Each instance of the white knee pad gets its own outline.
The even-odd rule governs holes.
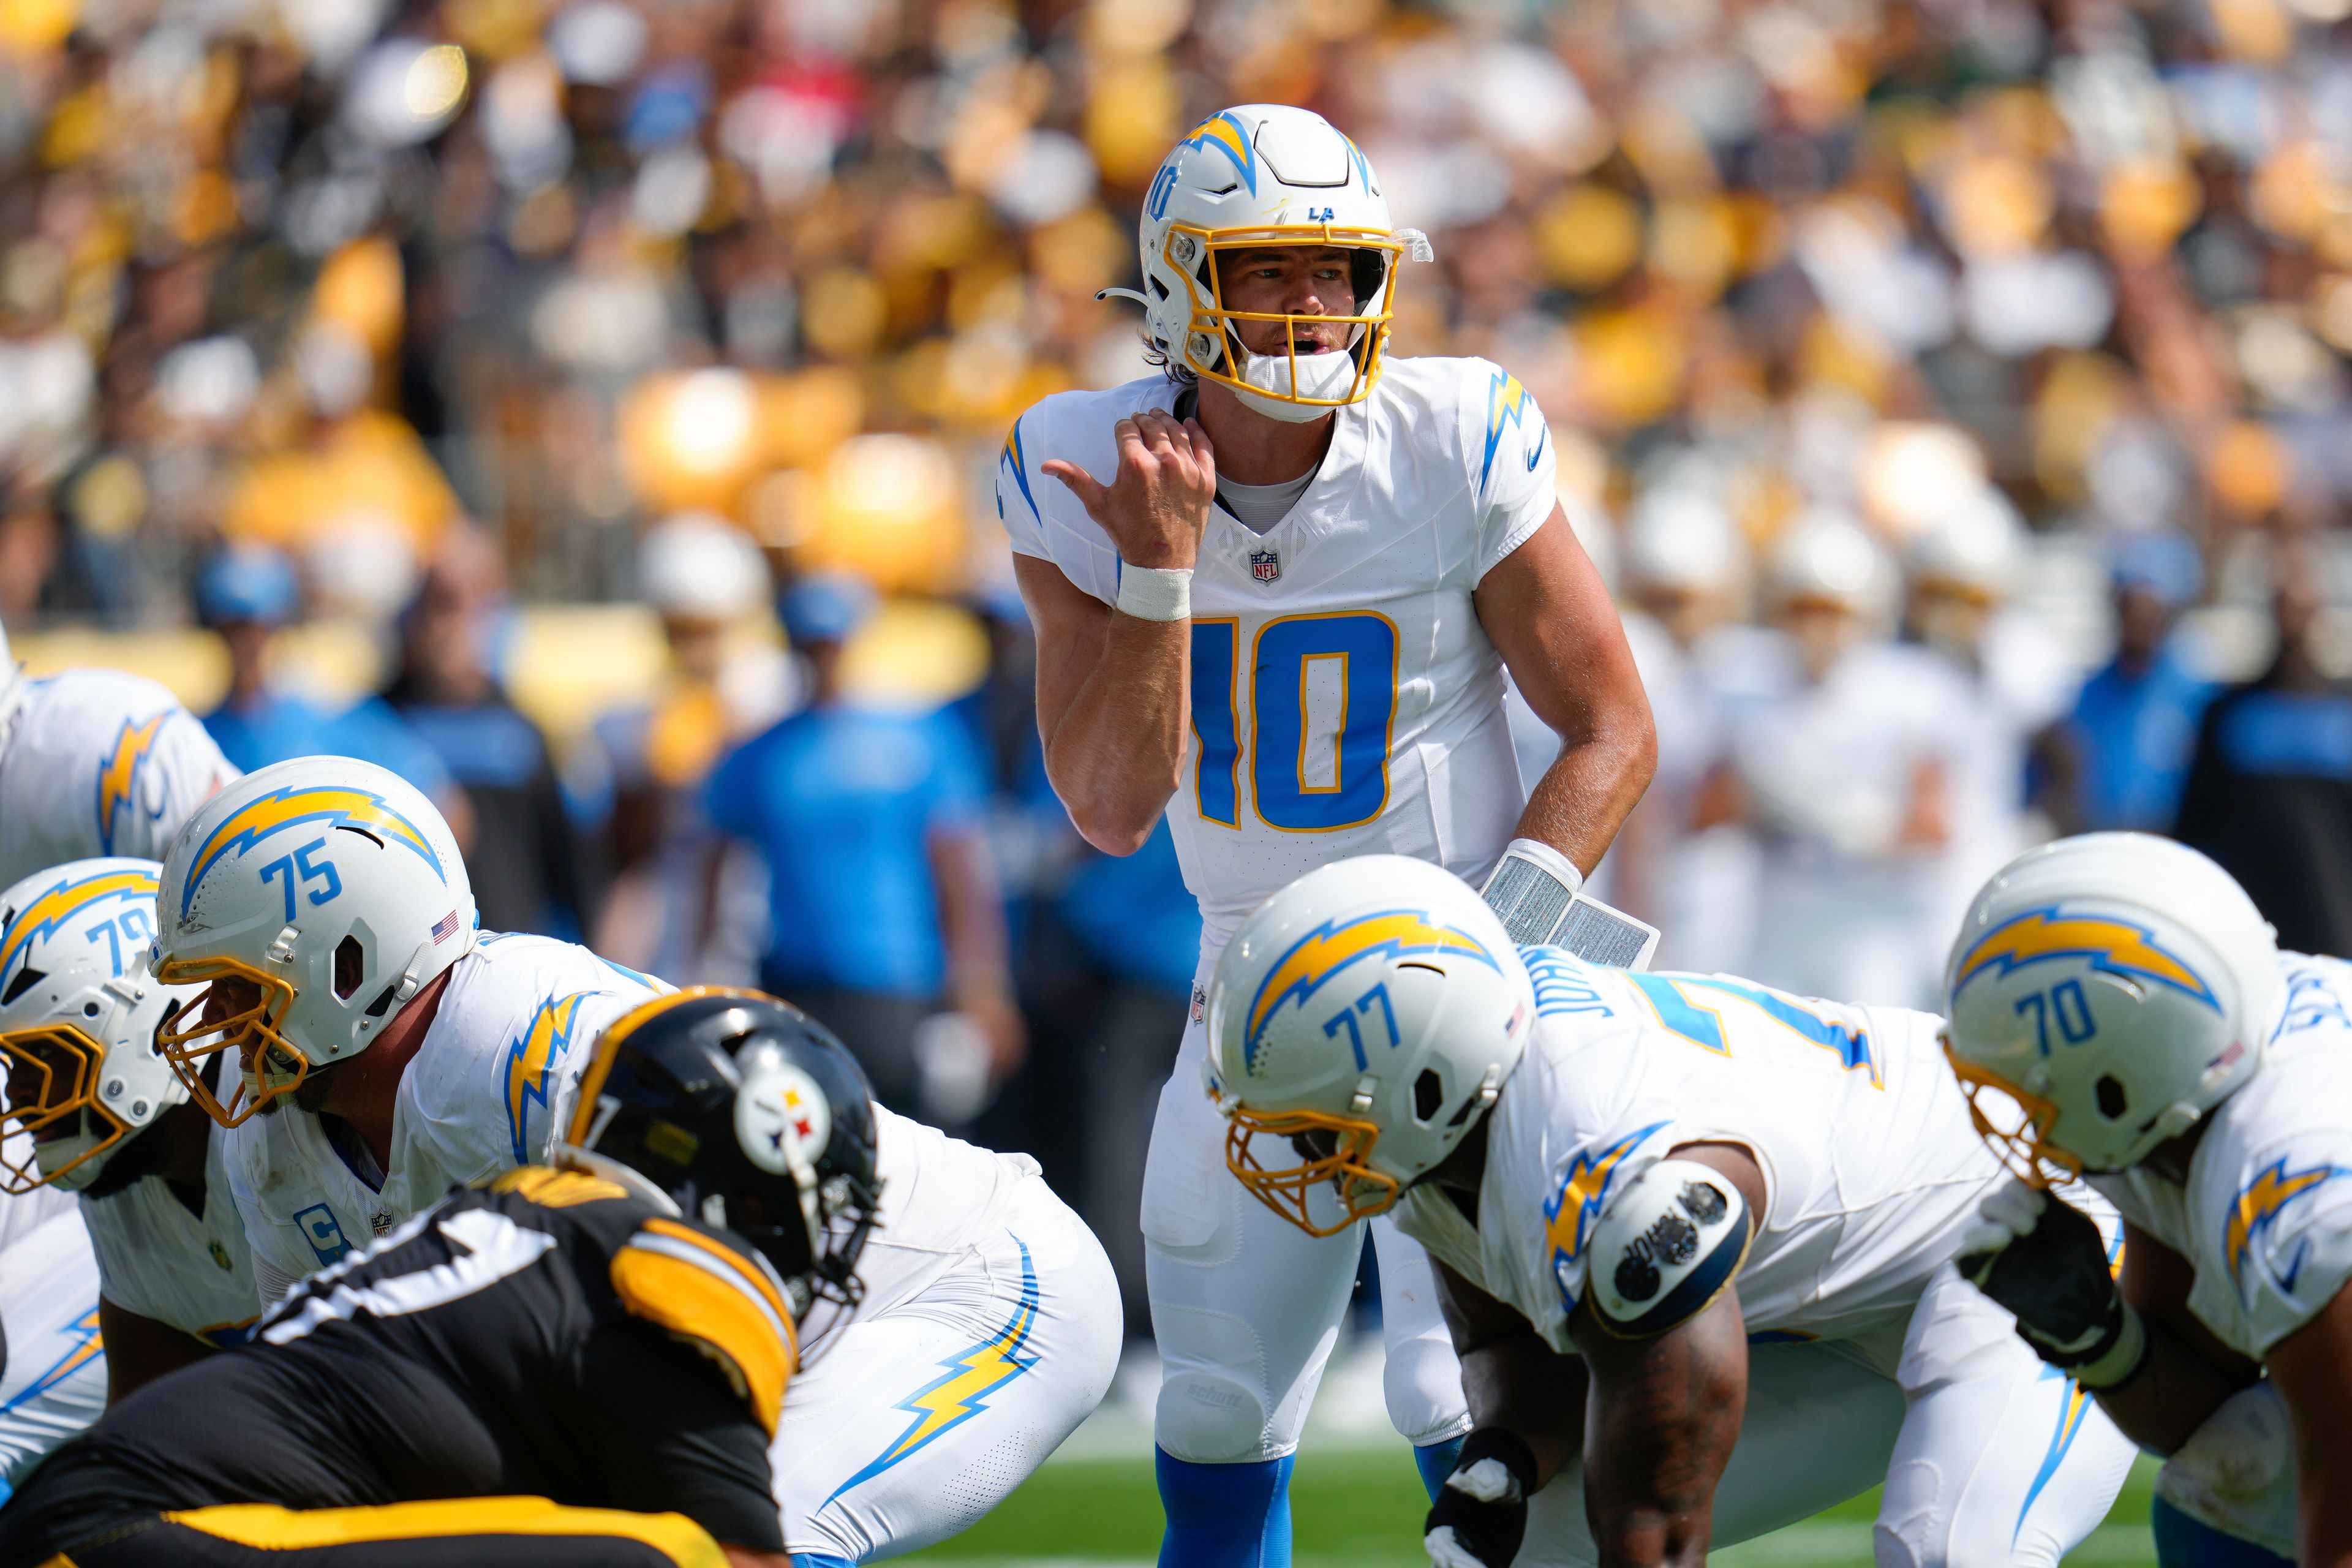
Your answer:
[[[1460,1366],[1449,1342],[1418,1336],[1387,1344],[1382,1387],[1388,1414],[1394,1428],[1414,1447],[1423,1447],[1462,1436],[1471,1428],[1462,1387]]]
[[[1165,1375],[1159,1393],[1154,1420],[1157,1446],[1177,1459],[1206,1464],[1250,1462],[1277,1456],[1266,1452],[1267,1411],[1260,1394],[1233,1378],[1210,1371],[1185,1371]]]

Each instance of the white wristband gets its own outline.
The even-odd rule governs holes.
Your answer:
[[[1116,605],[1118,611],[1139,619],[1165,623],[1190,619],[1190,589],[1193,568],[1142,568],[1121,563]]]

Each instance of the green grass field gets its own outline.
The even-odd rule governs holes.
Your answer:
[[[1142,1568],[1156,1557],[1161,1518],[1148,1459],[1066,1459],[1048,1464],[992,1514],[951,1542],[902,1561],[972,1568],[1021,1568],[1026,1564],[1087,1565],[1090,1568]],[[1409,1454],[1398,1447],[1301,1455],[1292,1489],[1297,1568],[1427,1568],[1417,1542],[1426,1499]],[[1875,1491],[1786,1531],[1710,1555],[1710,1562],[1736,1568],[1869,1568]],[[2142,1462],[2106,1521],[2067,1562],[2089,1568],[2154,1568],[2147,1522],[2153,1465]]]

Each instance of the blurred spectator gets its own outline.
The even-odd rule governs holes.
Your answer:
[[[2111,571],[2117,645],[2112,660],[2085,682],[2050,750],[2053,814],[2063,832],[2109,829],[2168,832],[2179,809],[2200,720],[2215,689],[2190,663],[2174,633],[2176,618],[2200,591],[2203,573],[2196,549],[2187,539],[2168,531],[2124,533],[2116,538]]]
[[[1962,732],[1955,737],[1950,840],[1942,909],[1931,915],[1931,928],[1955,929],[1983,882],[2028,846],[2027,761],[2030,742],[2065,711],[2075,695],[2080,676],[2056,638],[2040,620],[2015,608],[2011,601],[2031,564],[2024,526],[2007,499],[1988,485],[1958,497],[1914,539],[1906,554],[1909,582],[1906,627],[1919,645],[1943,656],[1958,671],[1969,700]]]
[[[702,788],[722,752],[770,726],[792,704],[792,667],[779,649],[735,637],[771,598],[766,562],[740,530],[710,513],[684,513],[664,521],[647,532],[637,556],[640,590],[659,614],[673,664],[668,680],[649,703],[632,703],[595,720],[591,737],[613,785],[606,848],[615,879],[598,926],[597,951],[678,984],[753,984],[763,942],[765,897],[755,856],[729,855],[718,871],[718,914],[698,944],[714,834],[703,809]]]
[[[971,1085],[1003,1079],[1019,1062],[1025,1034],[1012,994],[1004,912],[982,827],[986,779],[967,727],[951,714],[893,712],[844,700],[844,645],[873,611],[873,591],[856,577],[820,574],[792,585],[779,606],[788,634],[809,665],[810,703],[721,761],[707,788],[710,821],[759,850],[770,876],[770,942],[761,965],[762,987],[793,1001],[834,1029],[865,1065],[880,1098],[897,1109],[940,1121],[965,1122],[979,1107]],[[932,1018],[944,1005],[950,1023]]]
[[[195,595],[200,618],[221,636],[230,657],[230,686],[219,707],[203,717],[203,723],[225,755],[244,773],[294,757],[322,754],[354,756],[390,769],[432,796],[449,822],[461,848],[471,849],[473,824],[469,805],[438,754],[381,698],[370,695],[336,712],[271,680],[271,652],[278,633],[292,621],[299,606],[299,583],[291,563],[275,550],[238,545],[217,552],[197,574]]]
[[[1606,857],[1614,870],[1611,891],[1628,910],[1661,927],[1658,968],[1743,972],[1752,931],[1757,868],[1754,837],[1739,824],[1725,821],[1693,830],[1700,790],[1721,756],[1723,741],[1715,665],[1741,663],[1741,647],[1756,634],[1727,626],[1740,613],[1748,586],[1748,550],[1734,521],[1705,479],[1695,476],[1663,483],[1646,493],[1633,510],[1625,537],[1626,634],[1647,690],[1658,738],[1658,771]]]
[[[1696,826],[1734,819],[1752,823],[1765,845],[1751,975],[1795,993],[1916,1006],[1931,1004],[1944,938],[1932,927],[1948,843],[1969,698],[1956,675],[1939,657],[1886,640],[1895,584],[1884,553],[1854,521],[1826,511],[1797,521],[1775,545],[1766,584],[1778,631],[1751,644],[1737,668],[1723,672],[1727,762],[1700,796]]]
[[[2204,712],[2174,835],[2214,858],[2240,881],[2277,931],[2280,946],[2301,952],[2352,957],[2352,682],[2323,670],[2315,648],[2316,624],[2327,607],[2322,574],[2305,551],[2283,552],[2273,605],[2278,649],[2263,676],[2222,692]]]
[[[475,840],[467,858],[483,926],[493,931],[537,932],[576,939],[587,930],[586,868],[546,741],[538,727],[509,702],[491,673],[492,648],[504,603],[502,567],[494,545],[474,530],[458,530],[446,536],[403,617],[403,663],[383,698],[436,752],[462,789],[475,823]]]

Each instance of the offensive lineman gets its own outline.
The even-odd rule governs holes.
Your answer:
[[[433,1204],[447,1187],[542,1159],[596,1041],[666,1016],[712,1025],[741,1010],[746,993],[673,993],[572,945],[535,937],[478,934],[465,867],[431,803],[391,773],[345,758],[262,769],[214,800],[174,844],[163,873],[155,973],[176,982],[211,981],[202,1017],[161,1036],[166,1055],[196,1100],[229,1126],[229,1167],[266,1296]],[[801,1568],[833,1568],[952,1535],[1012,1490],[1100,1403],[1116,1366],[1121,1313],[1101,1247],[1022,1156],[999,1156],[878,1110],[882,1205],[841,1223],[869,1231],[863,1293],[814,1307],[803,1347],[809,1366],[780,1436],[776,1487]],[[206,1059],[236,1049],[243,1085],[233,1098],[196,1089]],[[792,1435],[812,1422],[824,1442]],[[593,1115],[588,1092],[573,1117]]]
[[[0,887],[65,861],[118,854],[156,858],[190,812],[236,774],[196,719],[154,681],[111,670],[81,668],[40,679],[21,677],[0,628]],[[73,1204],[61,1193],[44,1192],[0,1200],[0,1248]],[[4,1151],[12,1163],[29,1157],[20,1146]]]
[[[593,1151],[559,1143],[557,1169],[527,1165],[457,1193],[298,1289],[266,1317],[252,1344],[150,1386],[51,1459],[9,1511],[0,1568],[72,1563],[81,1568],[266,1568],[292,1553],[325,1568],[789,1568],[771,1497],[769,1447],[796,1363],[794,1321],[819,1279],[839,1288],[856,1278],[828,1228],[835,1215],[872,1202],[875,1131],[863,1075],[837,1041],[772,1003],[716,1034],[655,1026],[603,1044],[585,1068],[598,1107]]]
[[[1980,890],[1954,944],[1948,971],[1951,1062],[1970,1094],[1991,1087],[2032,1110],[2023,1122],[1985,1100],[1986,1131],[2032,1178],[1986,1201],[1986,1226],[1960,1264],[1995,1300],[2017,1311],[2036,1351],[2077,1379],[2133,1440],[2166,1456],[2152,1524],[2166,1568],[2352,1563],[2352,1139],[2343,1110],[2352,1100],[2352,967],[2336,959],[2278,952],[2272,929],[2236,881],[2205,856],[2168,839],[2105,832],[2061,840],[2015,858]],[[2079,1172],[2123,1214],[2126,1241],[2120,1279],[2092,1265],[2079,1214],[2042,1190],[2053,1176]]]
[[[1168,1563],[1220,1568],[1287,1557],[1286,1470],[1361,1255],[1361,1227],[1315,1238],[1271,1223],[1223,1173],[1216,1118],[1195,1092],[1204,981],[1226,937],[1248,910],[1298,872],[1342,855],[1387,849],[1483,876],[1505,851],[1566,897],[1597,861],[1652,771],[1651,720],[1615,613],[1558,502],[1548,426],[1519,382],[1486,360],[1385,357],[1396,267],[1430,252],[1419,232],[1397,227],[1363,154],[1315,113],[1254,104],[1214,114],[1173,149],[1149,190],[1139,236],[1148,336],[1167,374],[1108,392],[1052,396],[1016,421],[1000,463],[997,496],[1038,638],[1038,715],[1049,775],[1082,835],[1107,853],[1133,853],[1164,810],[1205,924],[1192,1018],[1155,1121],[1140,1217],[1163,1380],[1154,1421]],[[1389,1412],[1434,1487],[1467,1420],[1423,1257],[1384,1224],[1374,1227],[1384,1289]],[[1503,706],[1504,668],[1565,745],[1529,798],[1519,778]]]
[[[1880,1567],[2053,1564],[2104,1518],[2130,1465],[2131,1445],[2018,1340],[2011,1321],[1946,1266],[1982,1194],[2000,1178],[1935,1048],[1937,1019],[1904,1011],[1797,998],[1728,976],[1632,973],[1588,964],[1555,948],[1513,949],[1495,915],[1459,880],[1417,861],[1370,856],[1321,868],[1282,890],[1245,921],[1221,959],[1210,1001],[1209,1089],[1229,1118],[1231,1169],[1271,1209],[1302,1228],[1389,1208],[1436,1259],[1475,1426],[1428,1519],[1426,1546],[1438,1568],[1574,1563],[1683,1564],[1885,1482],[1874,1550]]]
[[[34,1157],[21,1164],[0,1158],[0,1190],[17,1194],[47,1188],[76,1194],[94,1250],[100,1287],[93,1327],[102,1332],[110,1405],[163,1373],[244,1340],[259,1312],[251,1258],[223,1163],[226,1134],[188,1097],[154,1044],[159,1028],[194,996],[194,988],[161,986],[145,971],[160,868],[152,861],[119,858],[68,862],[0,892],[0,1058],[8,1087],[0,1131],[24,1131]]]
[[[389,771],[353,759],[316,757],[278,763],[245,777],[205,803],[164,856],[151,971],[165,985],[207,984],[203,1002],[163,1026],[156,1040],[192,1100],[229,1131],[225,1158],[264,1302],[438,1201],[450,1187],[544,1159],[553,1129],[551,1103],[579,1076],[596,1035],[625,1012],[667,988],[572,944],[537,936],[480,933],[467,871],[445,820],[425,795]]]

